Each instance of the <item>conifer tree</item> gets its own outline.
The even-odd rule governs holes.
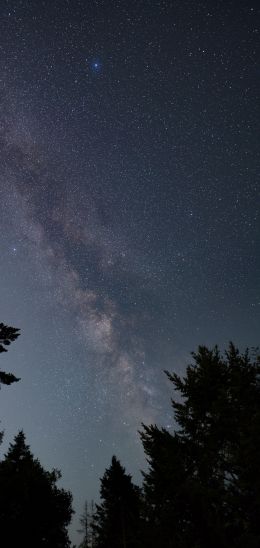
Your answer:
[[[97,548],[133,548],[141,546],[140,541],[139,521],[140,507],[140,491],[138,487],[133,484],[131,476],[127,474],[117,458],[113,455],[111,466],[106,470],[101,482],[101,487],[100,491],[101,499],[101,504],[96,505],[96,512],[94,516],[94,522],[92,526],[95,540],[94,545]]]
[[[57,487],[56,483],[62,475],[56,470],[49,472],[44,470],[38,459],[34,458],[26,442],[24,432],[20,431],[14,440],[0,465],[0,541],[2,546],[13,548],[20,546],[25,546],[29,548],[67,548],[71,545],[68,538],[67,527],[72,517],[72,499],[71,494],[63,489]]]
[[[228,350],[222,358],[217,348],[210,350],[205,347],[200,347],[197,353],[193,354],[194,364],[187,367],[186,376],[182,379],[175,373],[167,375],[179,397],[171,401],[177,426],[174,435],[155,426],[145,426],[141,436],[149,464],[149,471],[144,474],[144,484],[147,524],[145,545],[152,546],[183,548],[206,548],[210,547],[243,548],[255,548],[260,545],[260,529],[259,525],[260,507],[260,363],[259,358],[251,357],[247,351],[243,356],[231,343]]]

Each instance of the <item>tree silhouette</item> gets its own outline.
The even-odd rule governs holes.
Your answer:
[[[83,539],[81,543],[80,544],[79,548],[88,548],[89,546],[89,519],[88,504],[86,500],[84,508],[84,511],[80,518],[80,522],[81,528],[78,532],[83,534]]]
[[[25,435],[21,430],[14,440],[0,465],[0,533],[1,545],[10,547],[25,546],[29,548],[41,547],[54,548],[66,548],[70,546],[67,530],[72,514],[72,498],[70,493],[57,487],[56,483],[62,475],[56,470],[49,472],[44,470],[39,461],[33,457],[29,447],[25,442]]]
[[[95,505],[93,500],[91,500],[90,506],[87,501],[85,502],[84,511],[80,518],[81,529],[77,531],[83,535],[83,539],[78,548],[94,548],[95,544],[94,539],[93,522],[95,510]]]
[[[228,350],[222,358],[217,348],[210,350],[205,347],[199,347],[198,352],[193,354],[194,364],[187,367],[186,376],[182,379],[175,373],[167,375],[180,397],[171,401],[178,428],[173,435],[164,429],[160,429],[156,426],[145,426],[141,436],[149,464],[149,471],[144,474],[144,485],[147,525],[144,545],[166,547],[186,548],[227,547],[241,548],[245,546],[255,548],[260,545],[260,529],[259,525],[260,507],[260,363],[259,358],[250,358],[249,353],[242,355],[231,343]]]
[[[139,518],[140,508],[140,489],[132,483],[131,476],[126,474],[125,470],[115,456],[113,456],[111,466],[106,470],[101,482],[101,487],[100,492],[102,501],[100,505],[96,505],[97,510],[94,516],[94,522],[92,526],[95,540],[94,545],[97,548],[132,548],[140,546]]]
[[[0,323],[0,353],[7,352],[6,346],[9,346],[12,342],[16,340],[20,334],[19,329],[8,326],[2,323]],[[13,374],[0,371],[0,384],[10,385],[11,384],[20,380],[20,379],[14,376]]]

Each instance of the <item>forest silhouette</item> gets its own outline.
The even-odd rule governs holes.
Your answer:
[[[148,465],[147,471],[143,472],[143,484],[137,487],[116,456],[112,456],[111,464],[105,471],[100,484],[100,504],[87,503],[81,518],[82,536],[81,548],[260,548],[260,359],[255,349],[242,353],[231,343],[222,357],[217,347],[210,349],[202,345],[192,354],[193,362],[187,366],[183,379],[175,373],[165,372],[173,388],[173,433],[156,425],[142,425],[140,435]],[[72,494],[56,485],[62,474],[58,470],[46,471],[27,445],[24,431],[19,431],[0,464],[0,537],[3,548],[32,547],[65,548],[71,546],[68,533],[68,526],[72,517]],[[19,330],[0,323],[0,353],[6,352],[8,346],[19,337]],[[20,380],[14,374],[0,371],[0,384],[9,385]]]

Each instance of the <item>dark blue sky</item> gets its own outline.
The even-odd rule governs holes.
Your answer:
[[[3,448],[22,427],[33,452],[47,468],[60,467],[64,485],[73,491],[76,512],[81,512],[85,499],[98,498],[99,478],[115,453],[138,482],[144,459],[137,431],[142,421],[171,426],[170,391],[163,369],[183,372],[198,344],[226,346],[230,338],[242,349],[259,343],[259,257],[257,171],[257,37],[256,2],[230,1],[112,1],[48,0],[44,1],[2,0],[0,10],[0,144],[1,176],[0,229],[1,321],[21,329],[21,336],[3,359],[2,367],[23,378],[18,385],[1,391],[1,421],[6,433]],[[73,528],[77,529],[78,513]]]

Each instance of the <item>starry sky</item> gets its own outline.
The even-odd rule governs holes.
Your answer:
[[[1,367],[22,378],[18,384],[1,389],[1,426],[5,431],[2,453],[19,429],[23,427],[32,450],[46,468],[59,467],[63,473],[62,485],[72,490],[76,515],[72,528],[72,540],[77,541],[78,518],[86,499],[98,499],[99,479],[115,453],[138,483],[145,460],[137,431],[142,423],[156,422],[170,428],[173,424],[170,404],[171,388],[162,370],[184,372],[192,351],[200,344],[226,346],[230,339],[242,349],[259,344],[259,252],[257,168],[257,29],[256,2],[233,0],[121,0],[2,0],[0,8],[0,245],[0,290],[1,322],[21,328],[21,336],[1,360]]]

